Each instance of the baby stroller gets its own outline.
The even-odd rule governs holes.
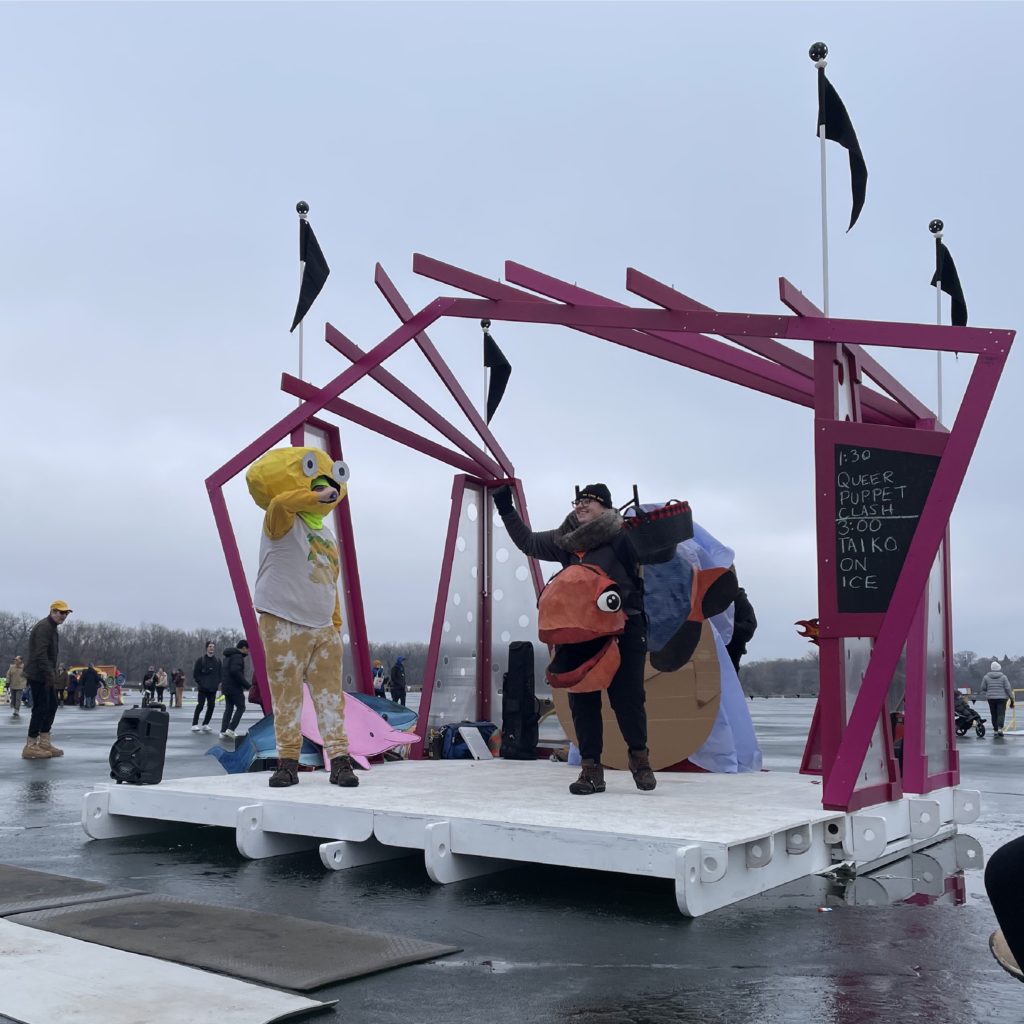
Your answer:
[[[983,738],[986,732],[985,725],[986,719],[981,716],[968,702],[963,694],[957,693],[954,707],[956,736],[964,737],[969,729],[973,728],[978,738]]]

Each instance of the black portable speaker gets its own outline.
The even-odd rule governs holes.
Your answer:
[[[514,641],[509,646],[508,671],[504,676],[502,694],[502,739],[500,755],[503,759],[534,760],[537,756],[538,734],[538,716],[535,695],[534,664],[534,645],[528,641]]]
[[[110,751],[109,760],[111,778],[117,782],[141,785],[159,783],[162,779],[170,715],[160,706],[126,709],[118,724],[117,738]]]

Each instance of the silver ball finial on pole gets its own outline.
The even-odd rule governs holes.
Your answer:
[[[928,226],[930,232],[938,238],[941,238],[944,227],[944,222],[940,219],[933,219]]]
[[[484,319],[480,321],[480,326],[484,332],[488,331],[491,325],[491,321],[488,319]]]
[[[308,215],[309,211],[309,205],[304,201],[299,201],[296,205],[296,211],[300,216],[304,217]]]
[[[823,66],[828,53],[828,46],[823,42],[819,41],[812,44],[808,52],[809,57],[816,66]]]

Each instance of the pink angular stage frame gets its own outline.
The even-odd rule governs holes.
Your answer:
[[[1015,332],[826,318],[788,282],[780,279],[780,296],[795,317],[717,312],[631,268],[627,270],[626,289],[661,305],[660,309],[630,307],[510,261],[505,266],[506,284],[416,254],[413,270],[478,297],[438,298],[414,314],[378,264],[374,280],[403,325],[365,353],[328,324],[327,340],[354,364],[321,389],[285,374],[281,386],[303,402],[206,481],[236,598],[258,671],[264,671],[249,593],[222,492],[224,484],[256,458],[327,410],[462,471],[453,483],[452,508],[441,571],[418,729],[425,736],[454,547],[457,511],[466,487],[489,489],[511,479],[526,510],[514,468],[425,332],[435,321],[449,317],[557,324],[814,409],[821,644],[821,692],[804,763],[820,761],[824,807],[849,810],[908,792],[925,792],[959,781],[955,748],[940,772],[929,771],[923,735],[927,579],[940,548],[945,557],[941,589],[947,694],[952,685],[948,521],[1014,337]],[[863,616],[840,612],[830,589],[835,525],[829,480],[835,444],[872,444],[937,455],[938,467],[886,611]],[[865,346],[965,352],[977,355],[976,365],[952,430],[947,434],[931,412],[865,350]],[[382,367],[383,362],[414,338],[484,443],[480,449]],[[460,449],[454,452],[342,400],[341,394],[369,374]],[[903,647],[907,649],[906,729],[902,777],[896,768],[885,705],[889,683]],[[852,709],[845,708],[842,644],[851,637],[873,637],[873,649]],[[887,782],[857,787],[868,746],[881,723]],[[353,552],[346,601],[350,616],[361,617],[362,604],[350,519],[344,545]],[[490,663],[489,610],[484,603],[479,630],[480,664]],[[358,671],[360,688],[369,685],[369,660],[363,624]],[[489,678],[477,674],[478,713],[489,712]],[[785,347],[783,340],[813,341],[812,358]],[[486,555],[480,573],[485,602],[488,596]],[[535,589],[540,590],[541,575],[535,562],[530,565]],[[863,386],[863,375],[869,377],[879,390]]]

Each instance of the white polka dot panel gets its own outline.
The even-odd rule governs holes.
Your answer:
[[[529,617],[524,614],[519,616],[518,622],[520,627],[525,629],[529,624]]]
[[[527,567],[522,564],[515,569],[515,576],[517,580],[524,581],[528,578],[529,574]]]
[[[500,563],[504,563],[508,561],[510,553],[507,548],[502,547],[497,550],[495,554],[496,561]]]
[[[467,506],[466,511],[467,518],[472,522],[476,522],[478,515],[478,510],[476,504],[472,503]]]
[[[504,596],[504,592],[500,589],[495,589],[492,595],[494,601],[501,601]]]
[[[456,547],[459,552],[464,552],[466,549],[466,541],[464,537],[458,535],[456,542]]]
[[[461,596],[458,592],[454,592],[451,596],[451,601],[453,605],[458,606],[461,604]]]
[[[501,633],[501,641],[504,643],[509,643],[511,640],[511,634],[507,629]]]

